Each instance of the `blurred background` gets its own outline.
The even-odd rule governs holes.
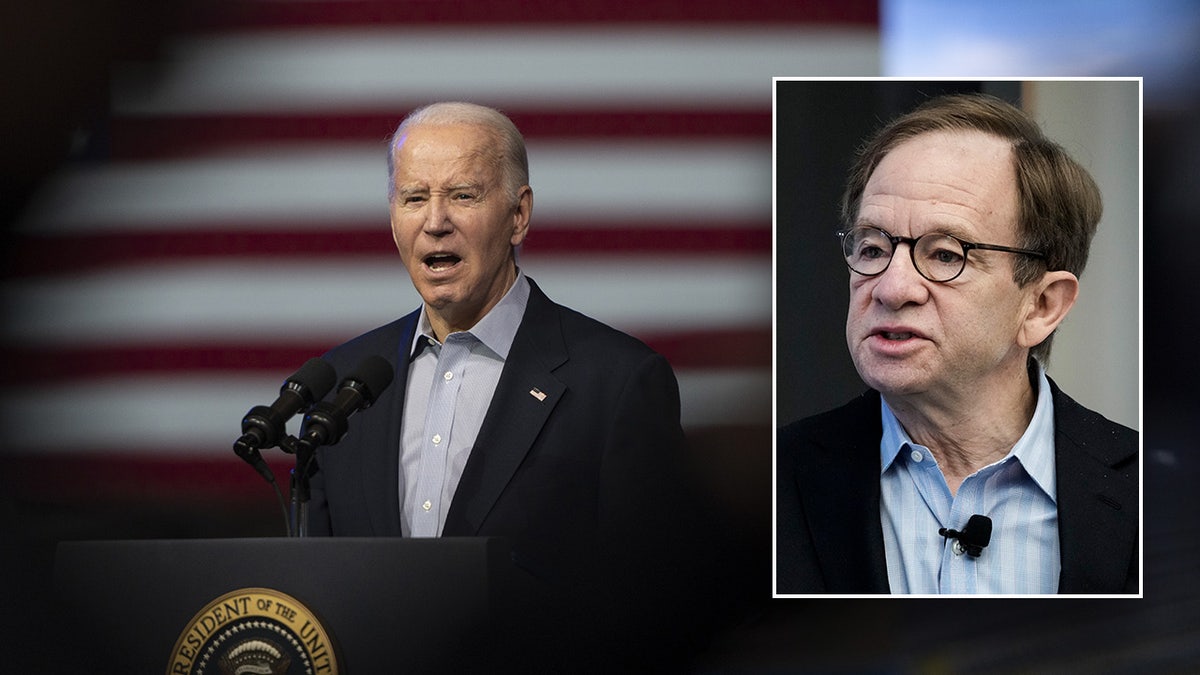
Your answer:
[[[60,646],[48,607],[54,545],[61,540],[282,535],[283,525],[270,488],[229,450],[248,408],[273,401],[283,379],[309,357],[416,307],[418,300],[392,250],[384,193],[386,137],[408,109],[434,100],[459,98],[499,107],[512,116],[528,140],[536,210],[521,265],[554,299],[638,336],[666,355],[678,373],[698,470],[716,507],[714,529],[747,600],[696,665],[700,672],[938,672],[1084,669],[1095,672],[1188,671],[1200,663],[1194,482],[1200,470],[1191,450],[1195,365],[1188,357],[1192,295],[1188,249],[1195,235],[1200,12],[1186,1],[1041,3],[1022,0],[988,8],[931,0],[723,3],[712,0],[591,3],[340,0],[51,0],[5,7],[0,33],[6,105],[0,107],[3,235],[0,406],[1,627],[15,665],[33,669]],[[1144,273],[1122,280],[1121,326],[1138,329],[1145,361],[1140,416],[1126,407],[1110,415],[1144,431],[1145,599],[1113,601],[771,601],[771,450],[775,406],[796,386],[837,393],[848,381],[821,374],[773,386],[772,281],[788,260],[772,261],[772,76],[882,77],[1144,76],[1142,232]],[[1129,355],[1118,364],[1095,358],[1071,367],[1130,381]],[[1132,316],[1127,291],[1137,283],[1145,298]],[[287,456],[270,455],[277,476],[287,471]],[[831,167],[823,180],[840,182],[842,167]]]

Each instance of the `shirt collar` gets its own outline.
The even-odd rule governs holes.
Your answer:
[[[915,445],[909,437],[882,396],[880,396],[883,431],[880,447],[881,451],[881,474],[886,473],[901,451],[908,445]]]
[[[1038,486],[1053,500],[1057,500],[1054,454],[1054,437],[1055,431],[1053,402],[1049,381],[1041,365],[1034,366],[1038,389],[1037,401],[1034,414],[1026,430],[1005,458],[1014,457]],[[890,409],[885,400],[881,396],[881,412],[883,431],[880,445],[881,455],[881,474],[886,473],[905,446],[916,446]]]
[[[469,334],[501,358],[506,359],[524,314],[530,291],[529,283],[522,271],[518,268],[517,278],[510,288],[495,306],[469,330],[458,332]],[[427,346],[438,343],[428,317],[426,307],[422,304],[418,320],[418,326],[410,346],[410,359],[415,358]]]
[[[1057,502],[1054,453],[1055,441],[1054,405],[1049,380],[1039,363],[1036,367],[1036,376],[1038,383],[1038,399],[1034,415],[1025,432],[1014,447],[1012,452],[1017,458],[1030,476],[1053,501]]]

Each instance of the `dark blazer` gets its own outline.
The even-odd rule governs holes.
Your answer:
[[[610,553],[629,550],[666,532],[680,485],[676,474],[682,442],[678,385],[668,361],[639,341],[552,301],[531,281],[527,308],[448,513],[443,536],[503,536],[512,540],[515,562],[537,578],[556,582],[580,573],[583,566],[596,565]],[[351,418],[347,435],[337,444],[318,450],[310,507],[310,532],[343,536],[401,536],[399,493],[399,449],[409,350],[419,315],[418,311],[334,348],[325,357],[343,377],[368,355],[379,354],[395,365],[395,380],[374,405]],[[530,392],[544,392],[544,400]]]
[[[889,588],[880,514],[880,393],[871,390],[840,408],[789,424],[779,430],[777,450],[777,593],[888,594]],[[1138,587],[1138,433],[1079,405],[1051,382],[1055,422],[1055,452],[1061,567],[1058,593],[1137,593]]]

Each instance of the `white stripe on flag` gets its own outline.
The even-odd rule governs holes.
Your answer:
[[[22,228],[40,233],[125,230],[168,230],[194,226],[198,222],[215,227],[245,228],[259,222],[291,229],[324,228],[331,222],[377,221],[387,227],[385,142],[373,146],[357,144],[297,144],[246,149],[190,159],[115,163],[65,171],[43,191]],[[770,222],[771,156],[769,140],[741,142],[682,143],[676,142],[530,142],[531,180],[535,194],[534,222],[589,220],[618,226],[622,221],[658,221],[696,227],[715,222]]]
[[[7,448],[30,451],[114,452],[159,455],[198,450],[216,456],[229,452],[240,431],[240,420],[252,406],[269,404],[277,395],[283,376],[181,373],[167,376],[118,377],[51,386],[30,386],[4,392],[0,399]],[[682,422],[685,427],[730,424],[763,423],[769,422],[771,375],[766,368],[712,371],[683,369],[677,373],[682,397]],[[293,418],[288,427],[291,434],[298,431],[299,418]]]
[[[114,80],[114,106],[117,114],[160,114],[291,110],[299,108],[311,111],[406,106],[438,100],[470,100],[502,106],[528,108],[664,106],[763,108],[770,97],[772,76],[872,76],[880,74],[879,40],[876,28],[739,27],[648,28],[504,28],[491,26],[481,30],[425,28],[286,30],[179,39],[169,48],[166,70],[159,63],[151,74],[124,68]]]
[[[1,335],[8,340],[43,344],[98,345],[166,340],[193,341],[234,337],[241,341],[331,340],[337,343],[414,310],[421,303],[399,259],[380,256],[351,261],[345,259],[223,260],[193,263],[136,265],[81,275],[32,278],[6,283],[0,295],[7,312]],[[552,299],[628,332],[678,331],[704,327],[768,326],[771,320],[771,264],[767,256],[738,258],[688,256],[677,258],[607,256],[598,260],[574,259],[568,256],[528,256],[521,264]]]

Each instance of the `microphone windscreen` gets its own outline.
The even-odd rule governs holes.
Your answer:
[[[305,362],[287,381],[305,386],[310,392],[312,400],[320,400],[334,387],[337,381],[336,369],[322,358],[314,357]]]
[[[992,520],[986,516],[977,514],[970,517],[964,532],[970,532],[973,541],[981,546],[987,546],[990,541],[992,530]]]
[[[377,398],[391,383],[394,377],[394,370],[392,364],[382,357],[377,355],[372,355],[362,361],[347,379],[358,381],[366,388],[363,394],[369,403],[373,403]]]

